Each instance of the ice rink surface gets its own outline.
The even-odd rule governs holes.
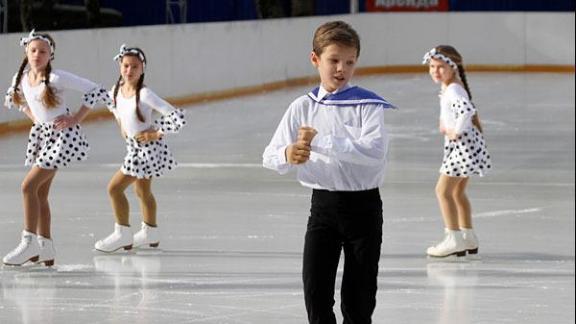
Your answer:
[[[4,267],[0,270],[0,323],[158,323],[301,324],[306,322],[301,279],[301,254],[311,191],[297,184],[294,173],[283,177],[261,167],[261,155],[289,103],[312,87],[301,87],[187,107],[188,126],[179,134],[168,136],[168,141],[181,166],[154,182],[159,224],[163,236],[159,249],[107,255],[93,252],[93,243],[113,230],[113,217],[105,185],[121,163],[125,150],[116,124],[111,119],[84,125],[91,147],[90,160],[59,172],[51,189],[52,231],[57,253],[56,264],[52,269],[38,266]],[[424,74],[404,74],[357,78],[354,83],[379,93],[401,109],[387,112],[387,124],[391,140],[386,182],[381,190],[384,206],[384,234],[380,265],[377,307],[373,317],[374,323],[400,324],[409,323],[465,324],[470,323],[575,323],[575,210],[574,189],[575,89],[574,74],[470,73],[468,77],[484,126],[494,169],[486,178],[472,178],[469,189],[476,230],[480,239],[481,260],[456,262],[427,260],[424,250],[442,237],[442,224],[434,193],[443,146],[437,130],[439,88]],[[22,133],[0,138],[0,254],[4,255],[17,245],[23,221],[20,184],[27,170],[22,164],[27,137]],[[138,204],[130,190],[132,226],[137,229],[140,223]],[[341,321],[338,294],[334,310]]]

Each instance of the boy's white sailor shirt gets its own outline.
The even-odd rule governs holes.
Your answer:
[[[289,107],[282,119],[270,143],[266,148],[263,155],[263,166],[283,174],[296,168],[298,181],[304,186],[316,189],[323,189],[333,191],[354,191],[374,189],[382,185],[388,147],[388,138],[384,122],[384,109],[394,107],[385,100],[371,92],[355,86],[346,86],[332,93],[328,92],[322,86],[296,99]],[[285,153],[287,146],[297,141],[298,129],[302,126],[310,126],[318,131],[311,144],[312,150],[309,161],[299,165],[287,164]]]

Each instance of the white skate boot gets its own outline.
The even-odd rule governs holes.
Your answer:
[[[105,238],[95,243],[95,249],[102,252],[110,253],[118,250],[123,248],[125,250],[131,250],[133,243],[133,239],[131,231],[129,226],[123,226],[115,223],[114,228],[114,232]]]
[[[427,249],[427,254],[432,257],[446,257],[454,255],[458,257],[462,257],[466,255],[466,246],[464,241],[462,237],[462,233],[458,230],[453,230],[445,229],[445,235],[443,240],[439,243]]]
[[[39,258],[40,249],[37,241],[36,234],[23,230],[22,232],[20,244],[3,258],[3,263],[7,265],[12,265],[19,266],[29,261],[36,262]]]
[[[40,251],[39,256],[38,263],[43,263],[47,266],[54,266],[55,252],[52,239],[46,238],[40,235],[37,235],[37,240],[39,247]]]
[[[141,229],[134,235],[133,239],[133,243],[134,247],[142,247],[146,245],[155,248],[159,246],[159,232],[158,227],[154,227],[150,226],[143,222],[142,221]]]
[[[471,228],[460,228],[461,231],[464,242],[465,242],[466,250],[469,256],[474,257],[478,257],[479,243],[477,236],[475,234],[474,230]]]

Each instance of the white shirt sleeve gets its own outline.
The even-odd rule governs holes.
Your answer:
[[[455,116],[453,130],[457,135],[461,135],[466,130],[472,127],[472,118],[476,111],[476,110],[470,101],[467,93],[464,87],[457,83],[452,83],[446,90],[446,95],[448,99],[448,105],[452,116]]]
[[[64,88],[78,91],[84,94],[99,86],[97,84],[87,79],[78,76],[66,71],[61,70],[57,70],[53,72],[54,74],[54,78],[53,82],[59,85]]]
[[[263,167],[276,171],[280,174],[286,174],[294,167],[287,162],[285,152],[286,148],[292,143],[296,142],[298,130],[298,119],[296,118],[295,103],[292,103],[291,105],[285,113],[278,126],[269,144],[265,149],[263,156]]]
[[[176,110],[172,105],[157,95],[152,91],[146,87],[141,90],[141,95],[140,100],[154,110],[158,111],[161,115],[166,115]]]
[[[158,96],[151,90],[147,88],[143,88],[141,91],[141,102],[152,109],[159,112],[162,116],[153,122],[161,133],[178,133],[182,127],[184,127],[186,123],[183,109],[176,108],[166,101]]]
[[[460,98],[452,102],[452,107],[453,111],[457,113],[456,123],[455,125],[454,132],[460,136],[466,129],[472,128],[472,118],[476,112],[476,110],[472,104],[465,98]]]
[[[106,90],[97,84],[87,79],[78,76],[69,72],[61,70],[52,71],[53,79],[50,83],[54,83],[59,88],[69,89],[78,91],[83,94],[83,105],[89,108],[93,108],[97,102],[105,102],[109,100]]]
[[[315,137],[311,143],[312,151],[331,157],[333,159],[347,162],[355,164],[371,166],[384,164],[386,157],[388,146],[388,137],[384,125],[384,108],[380,105],[371,105],[365,109],[362,115],[362,127],[356,127],[344,126],[344,130],[348,134],[320,134]]]

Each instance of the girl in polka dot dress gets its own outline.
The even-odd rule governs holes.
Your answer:
[[[423,64],[428,64],[430,75],[433,81],[441,84],[440,104],[441,108],[439,130],[444,136],[444,155],[436,188],[436,194],[443,217],[445,228],[444,239],[439,243],[427,249],[427,254],[432,257],[463,256],[467,253],[472,257],[478,256],[478,240],[472,228],[471,207],[465,191],[468,184],[469,177],[473,175],[484,176],[491,167],[490,156],[487,150],[476,108],[471,102],[471,94],[467,81],[461,55],[453,47],[440,45],[434,48],[425,54]]]
[[[175,108],[158,96],[144,85],[144,74],[146,66],[146,58],[144,52],[138,48],[129,48],[122,44],[120,52],[114,59],[119,62],[121,75],[110,93],[114,103],[109,108],[116,118],[126,142],[127,152],[121,169],[115,173],[108,186],[108,190],[116,220],[113,232],[105,238],[95,243],[95,250],[109,253],[122,249],[129,250],[133,247],[148,246],[156,248],[159,244],[159,235],[156,221],[156,202],[151,189],[153,177],[161,177],[166,170],[170,170],[176,166],[176,161],[162,138],[166,132],[177,133],[185,124],[183,111]],[[139,200],[142,213],[142,220],[141,229],[133,235],[130,229],[129,220],[129,204],[124,192],[133,183]],[[163,116],[155,121],[151,118],[153,111],[159,112]]]
[[[79,124],[98,101],[110,101],[106,91],[93,82],[61,70],[53,70],[50,62],[54,59],[55,43],[50,35],[37,33],[33,30],[28,36],[21,39],[20,43],[25,49],[25,56],[5,97],[5,105],[9,108],[17,107],[34,122],[30,131],[26,154],[25,165],[31,167],[22,184],[24,207],[24,226],[20,244],[3,258],[3,263],[9,265],[21,265],[29,261],[41,263],[50,266],[54,264],[55,252],[51,235],[51,215],[48,197],[52,182],[58,170],[68,166],[73,162],[85,160],[89,149],[88,143]],[[68,110],[63,93],[68,89],[80,91],[84,94],[82,107],[74,115]]]

